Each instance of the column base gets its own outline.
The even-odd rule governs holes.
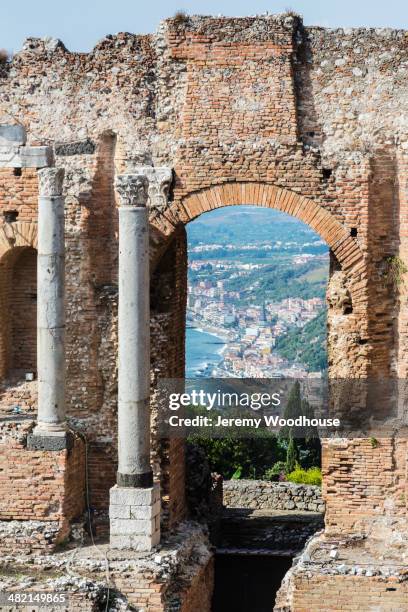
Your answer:
[[[74,437],[71,431],[52,431],[42,430],[37,426],[33,431],[33,433],[28,435],[27,440],[27,448],[30,450],[55,451],[68,450],[72,449],[74,444]]]
[[[136,488],[115,486],[110,489],[110,505],[109,509],[110,521],[110,544],[113,549],[130,549],[140,552],[149,552],[160,543],[160,485],[156,482],[151,488]]]
[[[117,471],[117,483],[118,487],[141,488],[153,488],[153,474],[151,469],[150,471],[142,474],[124,474]]]

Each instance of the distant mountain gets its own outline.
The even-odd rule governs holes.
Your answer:
[[[188,240],[191,247],[201,243],[215,244],[249,244],[285,242],[294,242],[299,244],[310,243],[323,246],[319,252],[325,252],[327,248],[316,233],[306,225],[297,219],[286,214],[272,209],[252,206],[227,206],[202,215],[187,225]]]

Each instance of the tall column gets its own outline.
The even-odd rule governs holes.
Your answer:
[[[117,485],[110,490],[110,520],[111,546],[118,548],[132,548],[138,550],[151,550],[160,540],[160,505],[159,484],[154,484],[150,462],[150,318],[149,295],[149,226],[147,202],[148,198],[148,178],[139,174],[126,174],[116,177],[116,188],[119,198],[119,298],[118,321],[119,350],[118,369],[118,462]]]
[[[39,187],[38,232],[37,308],[38,417],[37,424],[29,442],[30,446],[50,450],[59,450],[67,446],[67,430],[65,416],[65,311],[64,302],[65,268],[64,213],[64,199],[62,195],[62,186],[65,170],[54,168],[45,168],[38,171]]]

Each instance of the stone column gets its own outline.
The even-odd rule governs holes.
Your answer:
[[[62,195],[62,186],[64,175],[63,169],[45,168],[38,171],[39,187],[38,231],[37,311],[37,352],[38,386],[38,416],[37,425],[29,441],[31,447],[53,450],[60,450],[67,447],[67,429],[65,417],[65,311],[64,298],[65,276],[64,206],[64,199]]]
[[[118,461],[117,484],[110,492],[110,544],[116,548],[130,548],[142,551],[149,551],[160,541],[160,505],[159,484],[154,484],[150,462],[150,318],[149,295],[149,226],[147,202],[148,198],[148,178],[139,174],[126,174],[116,177],[116,187],[119,198],[119,297],[118,324],[119,347],[118,370]]]

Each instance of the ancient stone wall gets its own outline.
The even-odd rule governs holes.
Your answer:
[[[346,576],[309,575],[300,577],[295,581],[293,589],[294,597],[289,600],[291,608],[287,607],[285,599],[282,606],[278,597],[274,612],[284,612],[289,609],[293,612],[301,612],[305,610],[312,610],[316,612],[335,612],[342,609],[351,612],[358,612],[362,610],[378,609],[382,612],[388,612],[403,611],[406,607],[408,593],[407,582],[403,579],[394,578]]]
[[[210,612],[214,575],[213,557],[204,531],[199,525],[183,525],[165,544],[159,554],[141,556],[129,551],[109,551],[109,565],[98,547],[84,546],[75,550],[62,548],[57,552],[48,554],[45,558],[33,550],[31,556],[15,556],[10,549],[0,562],[0,588],[4,591],[20,590],[59,593],[68,593],[68,604],[58,607],[62,610],[70,611],[83,610],[90,612],[105,609],[108,592],[107,573],[109,574],[109,607],[120,609],[132,608],[149,612],[168,612],[175,609],[184,612]],[[47,525],[44,531],[48,534],[51,526]],[[65,570],[68,564],[69,573]],[[0,533],[4,537],[3,529]]]
[[[402,30],[329,30],[303,27],[299,19],[288,15],[237,19],[199,17],[165,21],[154,36],[140,36],[124,33],[102,39],[90,54],[69,53],[59,41],[30,39],[0,74],[0,123],[21,123],[27,128],[28,144],[52,144],[58,165],[66,168],[67,326],[68,411],[72,424],[81,429],[100,451],[92,453],[90,480],[98,507],[103,508],[115,454],[116,426],[116,293],[117,221],[113,176],[138,165],[170,166],[174,175],[167,209],[152,211],[152,263],[154,268],[152,326],[160,342],[154,341],[153,376],[182,375],[184,358],[185,250],[171,256],[173,276],[162,262],[184,225],[203,212],[228,204],[254,204],[284,210],[309,224],[326,240],[332,251],[332,272],[339,272],[329,285],[329,363],[332,376],[406,375],[407,361],[405,288],[385,283],[388,258],[398,256],[407,262],[407,91],[406,86],[407,36]],[[355,461],[346,447],[326,454],[325,473],[330,485],[323,490],[329,513],[338,529],[353,529],[349,519],[356,506],[370,521],[380,505],[375,470],[386,472],[389,485],[396,515],[403,511],[396,491],[402,486],[404,446],[385,444],[374,458],[365,442],[352,442]],[[0,267],[14,246],[35,246],[36,176],[32,169],[10,167],[0,170]],[[163,479],[170,524],[183,516],[183,448],[175,443],[155,449],[155,469]],[[8,341],[0,338],[0,367],[5,377]],[[17,223],[5,223],[2,216],[9,209],[19,212]],[[7,300],[0,289],[0,318],[7,320]],[[366,503],[362,489],[373,491],[374,501]]]
[[[321,491],[319,487],[294,484],[295,483],[257,481],[245,480],[227,480],[223,482],[223,504],[228,507],[259,509],[294,510],[320,512],[324,512],[324,504],[321,495]]]
[[[292,567],[286,575],[278,592],[274,609],[276,612],[314,610],[318,612],[335,612],[339,610],[355,611],[360,610],[402,611],[406,609],[407,589],[406,570],[403,550],[404,546],[390,538],[386,544],[375,551],[375,542],[358,538],[349,541],[345,539],[335,540],[321,534],[310,540],[301,554],[295,559]]]

